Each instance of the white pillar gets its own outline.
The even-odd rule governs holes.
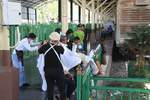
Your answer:
[[[94,2],[96,1],[93,1],[92,4],[92,29],[93,31],[95,24],[94,26],[95,22],[95,16],[94,18],[95,15],[95,11],[94,13],[95,7],[95,3]]]
[[[97,29],[99,28],[99,9],[97,9],[96,12],[96,17]],[[99,2],[97,2],[97,7],[99,4]]]
[[[66,32],[68,28],[68,22],[67,17],[67,13],[68,9],[67,11],[68,4],[67,6],[67,0],[61,0],[61,13],[62,27],[62,32],[65,33],[66,33]]]
[[[81,22],[82,24],[86,24],[86,0],[82,0],[82,5],[81,12],[82,10],[81,15],[81,19],[82,17]]]
[[[5,66],[9,66],[9,68],[11,63],[10,62],[10,46],[9,42],[10,44],[9,35],[9,30],[8,26],[4,26],[2,25],[3,19],[3,10],[4,12],[2,5],[0,5],[0,24],[1,22],[0,29],[0,67],[1,65],[7,67]],[[9,1],[4,0],[0,3],[6,3]]]
[[[102,8],[101,8],[99,13],[100,17],[99,20],[99,24],[100,22],[102,27]]]
[[[97,28],[97,11],[96,9],[95,16],[95,24],[96,26],[95,27]]]
[[[0,30],[0,34],[1,32],[0,37],[0,50],[10,50],[9,37],[9,33],[8,26],[2,26]]]
[[[9,33],[8,26],[4,26],[0,25],[0,50],[10,50],[9,39]],[[0,23],[4,22],[3,21],[3,11],[4,11],[2,6],[0,6]],[[8,0],[2,0],[2,3],[8,3]]]
[[[120,42],[120,12],[121,14],[120,10],[121,12],[120,4],[121,0],[118,0],[117,5],[117,21],[116,32],[115,36],[116,44],[119,44]]]

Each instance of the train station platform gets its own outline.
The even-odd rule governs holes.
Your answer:
[[[40,87],[41,81],[40,76],[38,72],[38,69],[36,67],[36,61],[37,57],[35,56],[31,58],[33,59],[32,60],[30,59],[26,59],[26,68],[27,82],[31,84],[30,85],[28,88],[24,89],[20,89],[19,96],[19,100],[46,100],[46,93],[42,91],[41,91]],[[102,68],[103,76],[109,76],[110,71],[111,67],[112,57],[113,39],[109,38],[110,39],[106,39],[104,42],[104,46],[106,49],[106,65],[102,65]],[[75,97],[75,96],[74,94],[71,100],[76,100]],[[101,82],[100,85],[102,85]],[[32,67],[31,65],[32,62]],[[94,37],[93,35],[92,37]]]

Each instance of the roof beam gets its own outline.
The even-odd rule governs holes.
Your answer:
[[[90,4],[93,4],[91,3],[95,1],[96,0],[93,0],[89,1],[86,5],[87,8]]]
[[[115,3],[115,0],[111,1],[102,11],[103,12],[110,6],[114,3]]]
[[[74,2],[82,8],[83,6],[82,5],[79,1],[75,0],[73,0]]]
[[[82,8],[85,6],[83,5],[77,0],[73,0],[76,4]],[[88,7],[85,7],[89,10],[92,10]]]
[[[104,5],[107,1],[107,0],[103,1],[94,11],[94,12]]]
[[[39,5],[34,5],[36,9],[37,8],[38,8],[44,5],[45,4],[49,3],[50,2],[54,2],[50,0],[45,0],[41,1],[42,3],[37,4]]]
[[[113,9],[116,5],[111,6],[105,13],[106,13],[106,14]]]

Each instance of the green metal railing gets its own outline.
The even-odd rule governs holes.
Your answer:
[[[116,78],[110,77],[104,77],[94,76],[92,75],[90,66],[88,66],[88,68],[83,72],[80,71],[83,69],[79,68],[78,67],[77,74],[77,100],[150,100],[150,91],[149,89],[141,88],[134,86],[135,87],[131,86],[138,83],[141,84],[150,83],[150,79],[134,78],[120,78],[114,77]],[[121,86],[111,86],[102,84],[98,84],[100,81],[104,83],[104,81],[106,81],[105,83],[112,82],[116,82],[114,83],[120,82],[125,85]]]
[[[95,76],[92,74],[92,70],[90,65],[88,65],[88,67],[83,71],[84,70],[80,67],[77,68],[77,100],[150,100],[150,90],[145,88],[145,84],[148,83],[150,83],[150,79],[146,78],[128,78],[110,77],[105,77]],[[102,56],[101,48],[98,48],[96,54],[95,54],[97,57],[94,56],[94,58],[98,59],[98,60],[101,64],[101,54]],[[116,84],[115,86],[113,85]],[[105,84],[102,84],[103,83]]]

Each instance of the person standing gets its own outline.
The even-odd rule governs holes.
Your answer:
[[[91,30],[85,27],[84,23],[82,26],[82,29],[85,35],[84,36],[83,44],[83,48],[87,55],[87,50],[88,52],[87,47],[87,46],[90,41],[90,38]]]
[[[77,25],[77,32],[76,30],[73,34],[74,37],[79,37],[82,44],[84,39],[84,35],[85,35],[83,31],[82,24],[78,24],[80,25]]]
[[[14,67],[18,69],[19,73],[19,87],[23,87],[27,85],[26,82],[24,67],[23,52],[26,51],[33,51],[38,50],[38,46],[31,47],[32,42],[36,39],[36,35],[33,33],[29,33],[29,34],[28,36],[17,43],[15,48],[14,49],[12,53],[12,63]]]
[[[59,55],[64,53],[64,50],[62,46],[61,47],[59,40],[60,42],[60,34],[59,34],[56,32],[52,32],[49,37],[50,38],[50,42],[46,43],[46,44],[39,48],[38,52],[40,53],[38,54],[45,54],[43,53],[47,52],[44,58],[45,58],[45,64],[44,68],[45,76],[47,84],[47,92],[48,100],[54,100],[53,97],[54,92],[54,88],[55,84],[57,85],[60,93],[60,100],[66,100],[65,89],[65,79],[64,70],[62,64],[59,59],[61,59],[57,57],[59,57],[61,56]],[[49,51],[46,50],[50,49],[49,50]],[[48,48],[53,48],[51,49]]]

